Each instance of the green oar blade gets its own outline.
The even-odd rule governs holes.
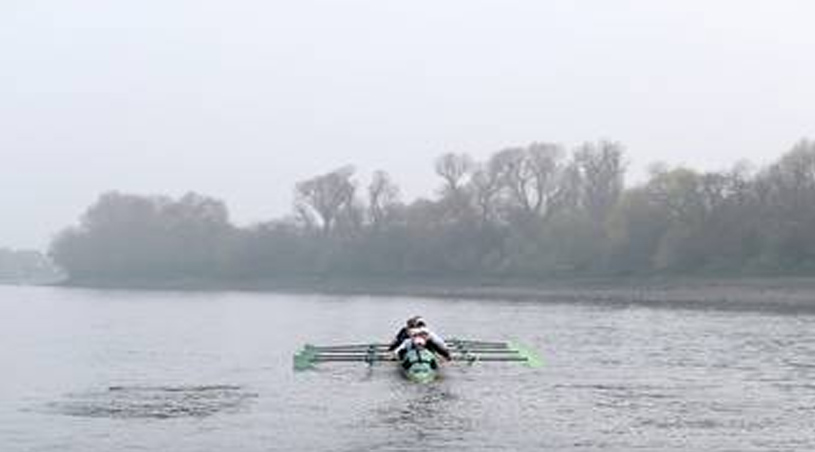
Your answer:
[[[315,360],[315,356],[311,353],[306,352],[308,351],[303,351],[294,354],[293,359],[293,366],[295,371],[301,371],[310,369],[314,368]]]
[[[542,366],[542,361],[540,357],[531,349],[516,343],[510,342],[510,348],[517,352],[518,356],[524,358],[527,366],[531,368],[538,368]]]

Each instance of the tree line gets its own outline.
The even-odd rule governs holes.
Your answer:
[[[164,196],[140,196],[115,192],[104,193],[81,217],[78,225],[64,230],[51,244],[50,255],[75,281],[213,279],[230,281],[299,278],[496,278],[529,279],[566,276],[601,276],[667,274],[815,274],[815,142],[803,140],[776,161],[759,169],[742,162],[725,171],[699,171],[686,167],[652,166],[645,181],[629,187],[625,185],[626,161],[622,145],[608,141],[586,143],[571,149],[548,142],[501,150],[480,161],[466,154],[447,153],[438,157],[432,166],[440,182],[434,195],[405,202],[390,174],[378,170],[364,183],[350,165],[296,183],[292,215],[247,227],[233,226],[224,202],[192,192],[177,199]]]
[[[0,283],[22,284],[33,283],[46,283],[55,281],[61,279],[62,276],[49,259],[39,251],[33,250],[0,248]]]

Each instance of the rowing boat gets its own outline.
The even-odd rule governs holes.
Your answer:
[[[365,363],[370,366],[384,362],[395,362],[399,367],[403,375],[409,380],[424,383],[438,379],[440,365],[438,358],[429,350],[420,348],[421,358],[408,362],[387,351],[389,344],[377,343],[369,344],[306,345],[294,355],[294,370],[299,371],[315,368],[317,364],[328,362],[350,362]],[[516,362],[532,367],[540,367],[540,359],[528,349],[510,342],[496,342],[460,339],[448,339],[447,344],[451,353],[451,362],[461,362],[470,365],[480,362]]]

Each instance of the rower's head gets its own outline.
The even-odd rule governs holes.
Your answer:
[[[429,331],[425,328],[413,328],[408,331],[412,342],[416,346],[420,346],[424,347],[429,339]]]
[[[411,339],[416,343],[417,339],[423,344],[427,341],[430,335],[429,330],[425,327],[416,327],[408,330],[408,333]]]
[[[416,328],[420,326],[419,323],[421,323],[423,327],[424,325],[424,321],[421,316],[413,316],[407,320],[406,324],[408,328]]]
[[[422,335],[417,335],[412,338],[412,343],[416,346],[423,347],[425,346],[427,341],[427,337]]]

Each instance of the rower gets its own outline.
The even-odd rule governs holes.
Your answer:
[[[426,329],[413,328],[408,330],[409,338],[404,340],[393,352],[398,358],[404,368],[408,369],[417,364],[422,363],[427,363],[433,370],[438,367],[436,356],[428,345],[431,344],[428,333]]]
[[[390,343],[388,347],[388,351],[393,351],[402,345],[405,340],[410,338],[409,330],[417,328],[417,321],[423,321],[420,316],[414,316],[406,320],[406,325],[401,328],[398,332],[394,340]]]
[[[423,318],[417,316],[414,323],[417,328],[426,332],[428,337],[428,349],[442,356],[447,360],[451,360],[449,348],[443,339],[438,335],[427,327],[426,323]]]
[[[432,352],[442,357],[448,361],[452,359],[450,351],[443,339],[427,328],[422,320],[421,322],[417,323],[417,334],[424,339],[425,347]]]
[[[428,329],[423,320],[419,317],[418,322],[414,322],[415,327],[407,330],[408,338],[402,341],[400,345],[394,350],[398,357],[403,358],[404,351],[408,349],[417,347],[425,348],[429,351],[443,358],[448,361],[452,359],[449,349],[443,340],[437,335]]]

